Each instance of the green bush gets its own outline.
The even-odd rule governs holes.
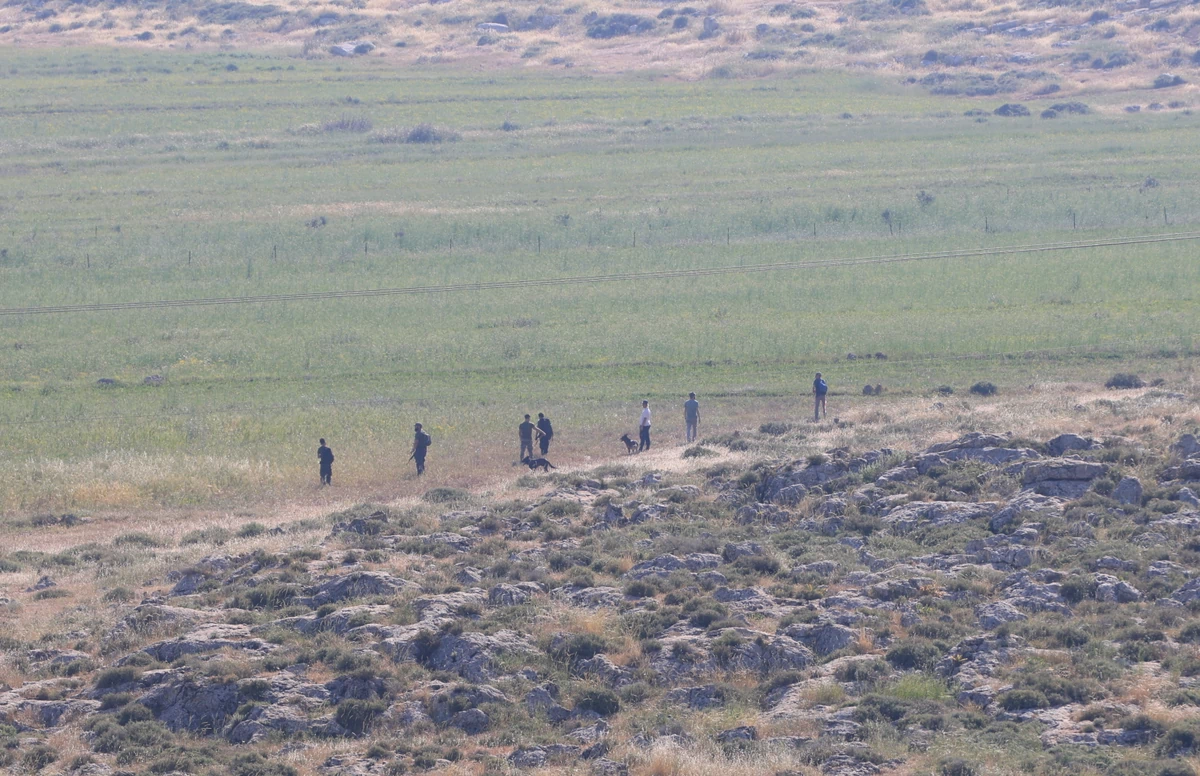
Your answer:
[[[269,759],[261,753],[255,752],[236,756],[230,764],[230,776],[298,776],[296,769],[289,765]]]
[[[941,652],[934,644],[925,641],[911,640],[906,640],[889,649],[884,658],[898,670],[931,670],[941,657]]]
[[[386,704],[378,700],[347,699],[338,704],[335,714],[336,722],[353,735],[363,735],[369,731],[376,718],[386,710]]]
[[[244,525],[238,530],[236,534],[238,538],[252,538],[260,536],[268,532],[268,528],[260,522],[252,522]]]
[[[557,659],[574,663],[583,660],[587,660],[607,651],[609,647],[608,643],[602,637],[591,634],[584,633],[570,636],[561,644],[551,650],[551,655]]]
[[[938,772],[940,776],[976,776],[978,772],[974,765],[965,760],[956,758],[941,760],[938,766]]]
[[[873,682],[889,674],[891,669],[883,660],[858,660],[840,665],[835,672],[835,678],[840,682]]]
[[[617,713],[620,709],[620,701],[617,695],[608,689],[593,689],[585,692],[581,695],[576,704],[577,709],[594,712],[603,716],[610,716]]]
[[[42,744],[38,744],[25,751],[22,757],[22,764],[28,771],[38,772],[58,759],[59,755],[58,751],[52,747]]]
[[[116,536],[112,541],[112,545],[120,547],[128,547],[155,548],[163,546],[161,542],[149,534],[144,532],[127,532]]]
[[[180,540],[181,545],[204,544],[222,545],[228,542],[232,538],[232,534],[228,529],[217,526],[213,526],[207,528],[195,530],[187,533]]]
[[[99,673],[96,679],[95,686],[98,689],[107,689],[130,683],[138,679],[142,673],[139,668],[131,666],[121,666],[104,670]]]
[[[1015,689],[999,695],[995,701],[1006,711],[1018,711],[1041,708],[1046,708],[1051,705],[1044,694],[1035,690]]]
[[[1200,738],[1195,727],[1188,725],[1176,725],[1165,732],[1159,742],[1157,748],[1157,752],[1160,756],[1173,757],[1184,755],[1190,755],[1196,752]]]
[[[450,487],[436,487],[424,493],[423,499],[428,502],[437,504],[469,501],[472,495],[467,491],[463,489]]]

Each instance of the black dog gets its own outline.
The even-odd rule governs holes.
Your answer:
[[[637,451],[638,443],[631,439],[628,434],[624,434],[619,438],[625,445],[627,449],[627,453],[631,454]]]
[[[543,472],[548,472],[549,469],[558,469],[545,458],[533,458],[527,456],[521,461],[529,467],[531,471],[535,471],[539,468],[541,468]]]

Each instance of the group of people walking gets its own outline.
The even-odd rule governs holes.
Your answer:
[[[549,453],[554,431],[551,421],[542,413],[538,413],[536,423],[531,420],[531,415],[525,413],[523,422],[518,426],[518,436],[520,447],[519,460],[524,462],[534,460],[534,443],[538,443],[539,457],[543,459]],[[424,430],[421,422],[414,425],[414,435],[409,460],[415,461],[417,477],[424,474],[427,453],[433,438]],[[700,406],[695,393],[691,392],[683,405],[686,443],[690,444],[696,441],[701,417]],[[639,441],[635,444],[638,452],[649,450],[651,445],[652,414],[648,400],[643,400],[638,422]],[[321,485],[331,484],[334,453],[322,437],[317,452]],[[814,398],[814,421],[818,421],[825,414],[828,385],[818,371],[812,390]],[[634,443],[624,436],[632,452]]]

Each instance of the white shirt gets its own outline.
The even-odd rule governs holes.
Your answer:
[[[643,408],[640,419],[640,427],[647,427],[651,426],[651,410],[647,407]]]

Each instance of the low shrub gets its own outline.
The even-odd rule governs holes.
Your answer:
[[[238,530],[236,534],[238,538],[252,538],[260,536],[268,532],[268,528],[261,523],[256,522],[252,522],[244,525]]]
[[[927,641],[905,640],[890,649],[884,656],[888,663],[898,670],[931,670],[941,657],[941,651],[933,644]]]
[[[1050,703],[1044,694],[1035,690],[1015,689],[999,695],[995,701],[1007,712],[1050,707]]]
[[[59,755],[58,751],[52,747],[42,744],[38,744],[25,751],[22,757],[22,765],[28,770],[34,772],[38,772],[58,759]]]
[[[609,646],[605,639],[596,635],[585,633],[573,635],[550,650],[551,655],[557,659],[574,663],[578,661],[587,660],[607,651]]]
[[[873,682],[889,674],[891,670],[885,661],[877,660],[858,660],[840,665],[835,672],[835,678],[840,682]]]
[[[995,395],[997,391],[996,386],[990,382],[977,382],[970,387],[969,392],[973,394],[985,397]]]
[[[1105,383],[1105,387],[1111,389],[1134,389],[1146,387],[1146,383],[1141,379],[1139,375],[1132,373],[1116,373]]]
[[[467,491],[463,489],[450,487],[438,487],[425,492],[423,499],[428,502],[438,504],[460,502],[471,500],[471,494]]]
[[[216,526],[196,530],[186,533],[180,540],[181,545],[204,544],[222,545],[227,543],[232,538],[232,534],[227,528]]]
[[[410,144],[439,144],[445,142],[456,142],[461,136],[456,132],[435,127],[427,123],[422,123],[412,128],[405,137],[404,142]]]
[[[149,534],[144,532],[127,532],[116,536],[112,541],[113,545],[119,547],[128,547],[155,548],[163,546],[162,543]]]
[[[335,719],[339,725],[353,735],[363,735],[369,731],[376,718],[386,710],[386,705],[383,701],[373,700],[347,699],[338,704],[335,715]]]
[[[576,704],[576,709],[593,712],[602,716],[609,716],[617,713],[620,709],[620,700],[614,692],[606,689],[593,689],[585,692],[581,695]]]

